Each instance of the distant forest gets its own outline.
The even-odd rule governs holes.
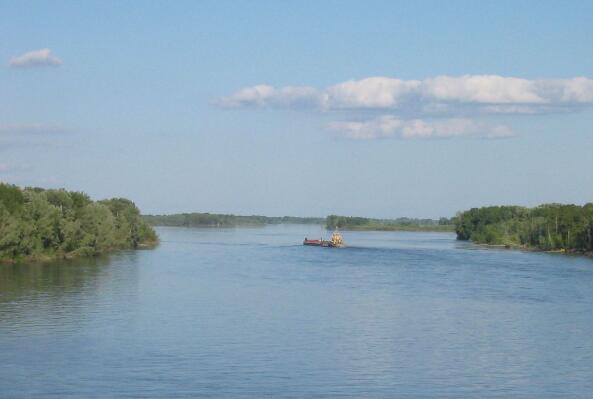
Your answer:
[[[142,217],[150,224],[156,226],[214,227],[261,226],[271,224],[315,224],[324,225],[329,229],[340,228],[354,230],[418,230],[441,231],[454,231],[453,223],[450,219],[444,218],[439,220],[402,218],[396,219],[372,219],[357,217],[350,217],[331,215],[326,218],[308,217],[297,217],[285,216],[281,217],[253,216],[241,216],[229,214],[191,213],[162,215],[146,215]]]
[[[395,219],[377,219],[358,217],[352,217],[331,215],[326,218],[326,229],[333,229],[338,228],[348,230],[403,231],[454,231],[454,222],[449,218],[431,219],[399,218]]]
[[[141,217],[139,210],[132,201],[122,198],[116,198],[94,202],[83,192],[70,192],[62,189],[22,188],[12,185],[0,183],[0,261],[39,260],[94,255],[116,249],[133,248],[158,242],[158,238],[155,232]]]
[[[593,203],[589,203],[583,206],[555,204],[547,204],[532,208],[527,208],[515,206],[498,206],[475,208],[459,214],[456,218],[456,231],[458,240],[470,240],[476,243],[528,248],[551,251],[563,251],[589,253],[593,253]]]
[[[257,215],[247,216],[241,216],[229,214],[189,213],[181,213],[183,214],[159,215],[144,215],[143,217],[146,222],[154,226],[174,226],[197,227],[225,227],[248,226],[261,226],[269,224],[281,224],[285,223],[298,224],[323,224],[326,219],[311,217],[293,217],[289,216],[277,217],[270,217]]]

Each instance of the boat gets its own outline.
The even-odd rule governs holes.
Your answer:
[[[303,245],[313,246],[328,247],[332,247],[337,248],[345,246],[342,236],[336,228],[331,237],[330,240],[323,240],[323,238],[319,239],[308,239],[306,236],[303,242]]]

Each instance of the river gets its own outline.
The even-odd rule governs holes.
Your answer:
[[[324,232],[318,226],[282,225],[259,228],[216,229],[158,228],[162,242],[155,250],[123,251],[107,257],[36,265],[0,265],[0,397],[81,398],[171,398],[175,397],[268,398],[460,398],[590,398],[593,391],[593,259],[581,257],[484,248],[456,240],[451,233],[373,232],[343,232],[348,248],[334,249],[301,246],[303,237],[316,238]]]

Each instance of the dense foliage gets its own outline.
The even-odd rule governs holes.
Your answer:
[[[182,213],[184,214],[160,215],[145,215],[144,218],[150,225],[165,226],[205,227],[224,227],[247,226],[262,226],[268,224],[296,223],[303,224],[322,224],[324,219],[308,217],[310,218],[283,216],[285,217],[271,217],[255,215],[251,216],[241,216],[229,214],[191,213]]]
[[[514,206],[498,206],[478,208],[474,208],[458,215],[456,219],[456,231],[458,239],[469,240],[478,243],[512,246],[520,246],[545,250],[563,250],[583,252],[593,252],[593,203],[589,203],[583,206],[573,205],[550,204],[542,205],[532,209]]]
[[[39,259],[48,259],[58,257],[70,257],[78,255],[92,255],[114,249],[127,248],[135,248],[142,244],[156,242],[158,239],[153,229],[142,220],[138,208],[130,200],[119,198],[94,202],[85,193],[51,189],[31,188],[22,189],[16,186],[0,183],[0,260]]]
[[[375,219],[359,217],[351,217],[331,215],[326,218],[326,228],[331,229],[340,228],[350,230],[373,230],[392,231],[399,230],[422,231],[453,231],[452,221],[446,218],[442,218],[438,220],[430,219],[396,218],[398,219]]]

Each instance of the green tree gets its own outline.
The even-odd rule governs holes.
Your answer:
[[[48,258],[81,254],[95,254],[118,248],[133,248],[145,243],[158,241],[156,233],[142,218],[139,211],[132,201],[121,198],[94,202],[84,193],[50,189],[34,188],[21,189],[15,186],[0,184],[0,260],[10,260]]]

